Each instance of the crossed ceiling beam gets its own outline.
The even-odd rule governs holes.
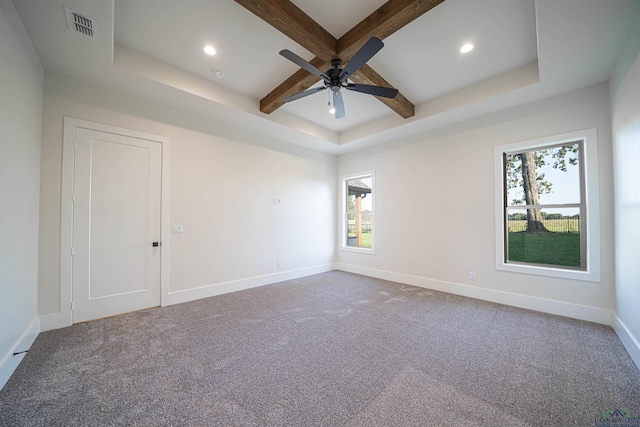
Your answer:
[[[316,56],[310,63],[323,71],[331,68],[331,59],[339,58],[346,64],[370,37],[375,36],[382,40],[400,29],[444,1],[445,0],[390,0],[338,39],[333,36],[289,0],[234,0],[239,4],[286,35]],[[301,68],[288,78],[260,101],[260,111],[269,114],[284,104],[282,99],[308,89],[320,80]],[[368,65],[365,65],[348,78],[355,83],[389,87],[394,87]],[[400,93],[394,98],[376,97],[382,102],[404,118],[412,117],[415,113],[415,106]]]

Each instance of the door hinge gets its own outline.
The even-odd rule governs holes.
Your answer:
[[[74,192],[72,195],[72,202],[75,202],[76,201],[75,194]]]
[[[74,302],[71,302],[71,310],[74,310],[75,308]]]
[[[75,249],[73,248],[71,248],[71,256],[74,256],[75,254]]]

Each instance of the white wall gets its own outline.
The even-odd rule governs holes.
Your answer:
[[[640,367],[640,168],[640,20],[639,20],[610,81],[612,112],[612,124],[615,164],[615,197],[616,227],[615,231],[616,247],[616,306],[615,310],[617,315],[615,326],[619,336],[634,359],[636,364]]]
[[[28,349],[39,330],[37,307],[38,253],[38,232],[40,145],[43,93],[43,69],[11,1],[0,0],[0,93],[0,389],[25,354],[13,357],[13,353]]]
[[[60,188],[63,133],[63,117],[67,116],[158,135],[170,138],[170,224],[183,224],[184,234],[171,234],[162,249],[169,249],[169,302],[178,302],[330,269],[334,254],[336,158],[291,144],[264,137],[209,119],[130,96],[112,92],[53,74],[47,73],[45,77],[44,113],[43,117],[40,245],[40,315],[60,313],[60,287],[70,285],[60,283]],[[50,324],[51,315],[43,318],[43,329]],[[272,198],[280,198],[280,205],[274,205]],[[276,268],[277,261],[281,261],[281,269]]]
[[[608,324],[614,301],[614,287],[612,165],[609,106],[607,84],[597,86],[494,114],[405,140],[338,157],[338,173],[343,174],[372,169],[376,172],[376,236],[377,252],[375,256],[339,251],[337,257],[339,267],[347,270],[465,295]],[[494,146],[588,128],[597,128],[600,177],[602,258],[602,282],[591,282],[544,277],[495,270],[494,191]],[[469,272],[476,272],[476,281],[470,281]]]

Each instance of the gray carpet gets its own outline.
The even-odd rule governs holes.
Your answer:
[[[152,309],[42,333],[0,395],[0,425],[54,425],[350,426],[594,426],[594,418],[613,408],[640,415],[640,373],[611,328],[341,272],[332,272],[164,308]]]

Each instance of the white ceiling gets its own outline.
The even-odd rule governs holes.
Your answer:
[[[385,46],[368,64],[416,105],[416,116],[405,120],[372,96],[344,90],[346,117],[338,120],[328,113],[328,91],[292,102],[269,115],[259,112],[259,100],[299,68],[277,53],[287,48],[307,60],[315,56],[232,0],[13,0],[46,70],[190,111],[257,132],[322,151],[337,154],[404,137],[464,120],[606,81],[630,31],[640,12],[640,0],[447,0],[384,40]],[[292,0],[295,4],[337,39],[385,2],[381,0]],[[67,30],[63,4],[98,21],[97,40],[82,36]],[[216,47],[216,56],[205,56],[201,48],[208,42]],[[476,48],[465,56],[458,51],[464,42],[472,42]],[[212,72],[214,68],[225,72],[221,80]]]

